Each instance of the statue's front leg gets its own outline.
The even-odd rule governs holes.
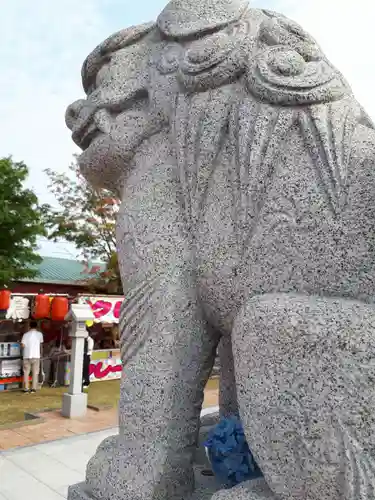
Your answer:
[[[103,499],[145,500],[152,499],[179,500],[190,494],[194,486],[192,462],[197,440],[199,417],[204,395],[204,388],[214,361],[217,339],[209,336],[196,299],[193,273],[182,266],[172,266],[162,275],[147,279],[127,295],[127,304],[123,312],[126,324],[123,334],[123,351],[124,367],[121,388],[120,409],[120,434],[114,449],[109,454],[107,450],[90,461],[87,471],[87,484],[93,495]]]

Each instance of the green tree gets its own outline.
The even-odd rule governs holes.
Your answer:
[[[122,293],[121,281],[119,277],[116,250],[115,227],[119,203],[112,193],[106,190],[93,188],[82,176],[76,162],[70,165],[68,173],[58,173],[49,168],[45,171],[50,180],[49,188],[54,195],[57,202],[56,208],[49,205],[44,207],[44,218],[49,238],[55,241],[64,240],[74,243],[86,261],[97,260],[106,263],[106,271],[93,277],[87,284],[92,291],[107,293]]]
[[[94,276],[93,278],[88,280],[86,284],[90,292],[94,293],[119,294],[119,295],[123,294],[123,289],[119,269],[118,261],[117,257],[117,253],[113,253],[113,254],[109,260],[106,264],[106,270],[98,275]]]
[[[28,167],[22,162],[14,162],[11,157],[2,157],[0,161],[0,286],[4,286],[23,278],[33,278],[38,272],[32,268],[42,260],[37,253],[38,248],[37,243],[38,237],[45,235],[42,218],[42,207],[39,206],[38,199],[34,192],[24,187],[24,183],[28,176]]]

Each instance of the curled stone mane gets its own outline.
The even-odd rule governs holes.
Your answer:
[[[316,43],[299,25],[281,16],[271,15],[260,25],[257,53],[248,62],[246,70],[246,79],[249,91],[259,98],[273,104],[286,105],[315,104],[331,102],[342,98],[351,91],[337,70],[329,63]]]
[[[174,66],[178,67],[178,75],[182,86],[189,92],[200,91],[221,85],[238,77],[244,75],[248,92],[262,101],[285,106],[326,103],[341,99],[352,92],[341,74],[330,64],[317,44],[299,25],[276,13],[252,9],[247,11],[236,21],[213,33],[208,34],[188,44],[186,48],[178,50],[174,48],[168,55],[169,67]],[[171,68],[163,68],[167,72]]]
[[[267,185],[272,179],[272,172],[287,129],[297,123],[315,165],[328,204],[333,214],[337,213],[344,204],[351,138],[357,125],[361,124],[373,128],[372,123],[354,98],[350,88],[342,76],[327,60],[317,43],[297,24],[278,14],[268,11],[250,10],[236,22],[217,32],[189,44],[187,49],[170,44],[159,60],[158,70],[162,73],[177,72],[181,91],[176,101],[175,115],[171,117],[173,135],[172,142],[183,146],[176,153],[185,194],[186,215],[190,221],[199,219],[199,213],[223,143],[231,140],[233,151],[234,171],[240,172],[233,185],[238,187],[238,200],[246,193],[247,201],[254,200],[247,208],[244,200],[240,201],[242,224],[247,224],[249,218],[255,218],[261,207]],[[332,122],[338,122],[342,126],[332,127]],[[249,166],[249,149],[253,159]],[[247,186],[240,180],[247,179]],[[269,138],[265,143],[263,136]]]

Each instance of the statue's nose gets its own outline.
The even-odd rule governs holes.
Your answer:
[[[72,131],[76,124],[82,110],[86,105],[87,107],[87,101],[81,99],[74,102],[70,105],[68,107],[65,114],[65,120],[67,127]]]

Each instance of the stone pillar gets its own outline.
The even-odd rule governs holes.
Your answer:
[[[84,341],[87,336],[86,325],[86,321],[95,319],[89,305],[73,304],[68,314],[66,320],[72,320],[71,329],[69,335],[72,339],[71,362],[70,383],[68,393],[63,394],[62,415],[68,418],[75,418],[85,416],[87,409],[87,394],[82,392],[83,357],[84,353]]]

